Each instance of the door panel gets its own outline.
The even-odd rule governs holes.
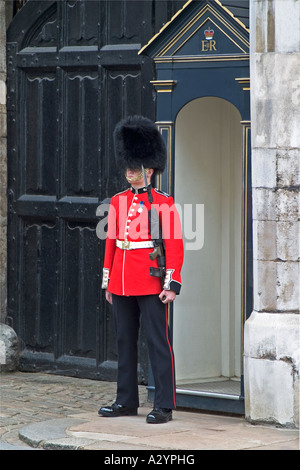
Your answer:
[[[57,291],[57,282],[56,267],[54,261],[56,258],[56,229],[55,222],[43,221],[24,220],[23,231],[24,244],[20,264],[23,268],[20,274],[20,289],[19,293],[20,297],[21,323],[23,332],[22,337],[27,348],[41,352],[51,352],[53,349],[54,339],[53,335],[55,324],[55,319]]]

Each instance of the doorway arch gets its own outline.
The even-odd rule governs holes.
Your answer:
[[[182,275],[184,288],[174,304],[173,330],[178,392],[182,389],[205,391],[220,389],[235,389],[239,396],[241,369],[241,347],[242,315],[241,311],[242,219],[242,144],[243,140],[240,111],[228,101],[217,97],[202,97],[189,102],[178,112],[175,124],[175,147],[174,190],[176,201],[182,208],[185,249],[185,258]],[[205,231],[194,235],[203,240],[200,246],[196,239],[192,244],[185,229],[188,213],[184,208],[184,204],[194,205],[193,218],[204,213],[203,221],[192,220],[194,229]],[[195,212],[196,205],[201,205],[204,210]]]

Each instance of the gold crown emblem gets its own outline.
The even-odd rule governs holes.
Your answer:
[[[209,27],[208,29],[204,31],[204,33],[206,40],[209,40],[213,39],[214,31],[214,30]]]

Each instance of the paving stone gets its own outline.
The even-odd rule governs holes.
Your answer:
[[[47,441],[55,439],[66,438],[65,429],[70,426],[81,423],[76,419],[70,419],[66,418],[64,419],[50,420],[28,425],[20,429],[19,434],[20,439],[28,444],[33,447],[38,447],[43,441]]]
[[[114,419],[99,417],[97,413],[100,406],[114,402],[116,387],[115,383],[37,373],[16,372],[0,374],[1,396],[1,404],[0,449],[11,450],[37,449],[42,450],[98,450],[107,451],[110,455],[114,450],[125,451],[174,451],[179,449],[193,451],[197,449],[270,450],[299,450],[299,431],[263,426],[254,426],[246,422],[244,418],[201,413],[196,411],[176,410],[173,415],[174,419],[170,423],[157,426],[146,424],[146,416],[153,405],[147,401],[147,390],[145,386],[140,386],[140,409],[137,417],[125,417]]]

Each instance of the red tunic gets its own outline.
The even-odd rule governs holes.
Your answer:
[[[136,190],[131,188],[112,197],[108,219],[108,225],[103,272],[103,280],[102,287],[108,289],[112,294],[130,296],[158,294],[162,291],[161,278],[150,276],[150,266],[158,267],[157,259],[152,260],[148,257],[154,248],[140,248],[129,250],[123,249],[116,246],[116,240],[138,242],[151,240],[148,224],[148,211],[151,206],[149,202],[146,187]],[[178,295],[181,287],[181,269],[183,261],[183,245],[181,228],[179,216],[172,197],[162,191],[152,188],[151,191],[153,199],[152,207],[157,209],[162,229],[162,235],[164,240],[166,260],[166,272],[164,290],[174,290]]]

